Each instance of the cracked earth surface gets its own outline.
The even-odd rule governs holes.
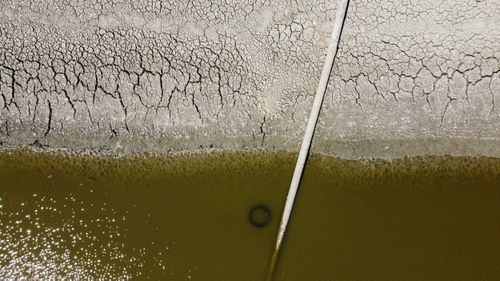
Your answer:
[[[320,73],[334,18],[336,1],[247,0],[173,1],[101,0],[88,1],[30,0],[18,1],[0,0],[2,8],[0,12],[0,147],[30,146],[94,151],[105,153],[162,152],[211,148],[228,149],[257,148],[294,150],[298,148]],[[494,0],[388,1],[351,0],[340,49],[334,66],[313,149],[347,158],[368,157],[398,157],[407,155],[440,154],[500,156],[500,29],[500,3]]]

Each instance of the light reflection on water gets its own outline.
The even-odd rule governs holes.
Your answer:
[[[16,205],[7,206],[0,211],[0,275],[8,278],[57,279],[63,277],[71,279],[77,279],[89,276],[98,276],[104,278],[130,278],[131,267],[141,267],[141,258],[144,249],[139,249],[135,255],[128,255],[124,253],[124,244],[119,237],[126,234],[122,225],[126,223],[126,214],[120,214],[112,208],[108,208],[105,203],[91,203],[78,200],[70,193],[60,201],[51,197],[41,196],[35,193],[29,199]],[[88,216],[85,211],[90,208],[95,209],[92,216]],[[159,264],[163,264],[165,260],[159,259]]]

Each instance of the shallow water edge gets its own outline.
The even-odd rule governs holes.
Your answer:
[[[0,278],[23,278],[41,279],[60,278],[160,279],[179,280],[263,280],[272,249],[279,220],[297,156],[286,152],[222,152],[163,155],[109,157],[24,150],[1,150],[0,155]],[[276,276],[276,280],[488,280],[498,279],[500,272],[495,263],[500,257],[500,241],[496,238],[500,230],[500,159],[484,157],[418,157],[393,160],[346,160],[313,154],[309,160],[299,193]],[[265,206],[266,225],[257,228],[248,215],[256,206]]]

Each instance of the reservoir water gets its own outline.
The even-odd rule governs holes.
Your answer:
[[[285,152],[267,153],[256,152],[193,154],[174,156],[144,156],[117,158],[67,155],[24,151],[0,151],[0,279],[57,279],[212,280],[264,280],[296,156]],[[276,280],[500,280],[500,160],[489,158],[426,157],[387,161],[350,161],[313,154],[307,166],[276,273]]]

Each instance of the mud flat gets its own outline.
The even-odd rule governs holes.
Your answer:
[[[272,1],[268,0],[157,1],[119,0],[86,1],[34,0],[22,1],[2,0],[0,15],[0,146],[12,148],[30,146],[116,154],[161,153],[210,149],[259,149],[297,151],[318,81],[337,5],[335,0]],[[383,1],[351,0],[337,59],[331,77],[316,138],[315,152],[348,158],[397,157],[425,155],[488,156],[500,157],[500,49],[500,1],[446,0],[437,5],[432,1]]]

